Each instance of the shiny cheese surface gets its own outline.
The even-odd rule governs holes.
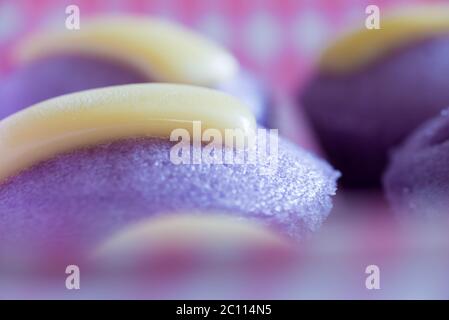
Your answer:
[[[325,50],[320,60],[319,64],[322,71],[332,73],[343,73],[352,71],[362,67],[378,59],[392,51],[411,42],[420,40],[429,37],[445,34],[449,35],[449,6],[443,5],[434,6],[412,7],[398,11],[392,12],[384,17],[380,11],[380,29],[368,29],[364,26],[343,36]]]
[[[217,129],[224,135],[225,129],[241,129],[247,136],[255,133],[255,119],[247,107],[234,98],[215,90],[185,85],[151,83],[120,86],[84,91],[51,99],[30,107],[0,121],[0,181],[30,166],[55,155],[81,147],[125,138],[146,136],[155,137],[169,137],[174,129],[183,128],[190,132],[190,136],[193,140],[193,121],[200,121],[202,131],[209,129]]]
[[[203,37],[178,25],[160,19],[132,16],[106,16],[82,23],[79,30],[73,30],[55,31],[49,30],[30,36],[18,49],[17,55],[20,61],[25,62],[46,56],[64,53],[82,53],[98,55],[118,59],[130,64],[147,74],[152,79],[159,82],[173,82],[212,86],[232,78],[238,73],[238,64],[235,58],[223,48]]]

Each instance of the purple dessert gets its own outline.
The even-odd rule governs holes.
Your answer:
[[[8,78],[4,79],[0,84],[0,119],[4,118],[27,107],[50,98],[79,91],[116,85],[151,82],[153,81],[149,76],[130,65],[113,59],[88,55],[72,55],[51,56],[33,61],[19,69]],[[270,101],[269,96],[263,86],[247,73],[242,72],[232,80],[218,85],[216,89],[226,92],[240,99],[248,105],[260,125],[270,126],[270,115],[268,111],[270,107]]]
[[[384,186],[388,199],[398,213],[419,218],[435,218],[440,217],[447,218],[449,213],[449,111],[446,109],[437,117],[427,122],[410,136],[403,145],[394,152],[389,166],[384,177]]]
[[[449,102],[449,62],[447,58],[449,54],[449,37],[445,35],[431,37],[407,43],[357,68],[337,73],[321,70],[310,81],[301,98],[302,102],[320,141],[332,164],[342,172],[342,184],[351,187],[377,187],[380,183],[380,177],[387,164],[388,154],[391,148],[402,142],[404,138],[426,120],[438,114]]]
[[[42,30],[25,37],[15,48],[15,55],[18,68],[9,78],[4,79],[0,91],[0,119],[40,101],[72,92],[115,85],[152,82],[182,83],[220,89],[246,102],[255,115],[260,124],[267,125],[268,117],[266,110],[269,106],[265,88],[254,78],[240,70],[238,62],[233,55],[224,48],[210,40],[177,24],[161,19],[126,15],[100,15],[86,21],[81,29],[74,32],[63,30]]]
[[[47,57],[31,62],[19,69],[8,78],[3,80],[0,86],[0,119],[4,118],[20,110],[42,101],[58,96],[79,91],[115,85],[134,83],[141,83],[150,81],[147,76],[137,70],[117,61],[108,59],[91,56],[73,55]]]
[[[256,219],[294,238],[300,238],[319,228],[331,210],[331,197],[335,192],[338,173],[321,160],[285,141],[279,142],[279,158],[277,173],[270,175],[260,175],[261,164],[227,164],[175,165],[169,159],[170,149],[174,142],[158,138],[134,138],[103,144],[66,153],[40,163],[12,177],[0,185],[0,246],[6,248],[12,244],[17,248],[22,245],[54,243],[59,247],[70,248],[74,247],[86,249],[126,225],[159,214],[179,212],[223,212],[243,218]]]

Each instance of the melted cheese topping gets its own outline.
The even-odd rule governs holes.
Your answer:
[[[32,36],[26,40],[19,48],[17,56],[23,63],[41,57],[65,52],[98,55],[122,60],[144,72],[152,79],[159,82],[172,82],[212,86],[232,78],[238,71],[238,63],[232,55],[222,48],[205,38],[180,26],[168,22],[164,20],[126,16],[96,18],[96,19],[81,24],[80,30],[68,30],[56,32],[50,30]]]
[[[169,137],[173,129],[182,128],[188,130],[193,138],[193,121],[200,121],[202,131],[212,128],[220,131],[224,135],[225,129],[240,129],[247,135],[254,134],[256,126],[254,117],[247,107],[231,96],[215,90],[185,85],[151,83],[119,86],[90,90],[62,96],[45,101],[28,108],[0,121],[0,181],[34,164],[63,152],[70,151],[77,148],[129,137],[144,136]]]
[[[171,248],[175,247],[182,248],[197,248],[232,249],[234,253],[244,247],[252,246],[288,249],[291,243],[267,227],[253,221],[247,221],[224,215],[210,213],[206,214],[197,214],[187,213],[185,214],[175,214],[153,217],[127,227],[107,239],[94,250],[94,257],[112,257],[122,254],[128,254],[150,253],[154,249]]]
[[[380,16],[380,29],[368,29],[364,27],[343,36],[332,45],[326,49],[321,58],[320,63],[320,69],[327,72],[336,73],[342,73],[351,71],[364,66],[379,58],[395,49],[414,41],[441,34],[449,34],[449,6],[442,6],[412,7],[395,12],[385,17]]]

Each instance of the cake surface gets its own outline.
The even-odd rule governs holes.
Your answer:
[[[299,239],[318,229],[330,212],[339,174],[324,161],[280,138],[276,150],[272,150],[271,139],[256,140],[255,150],[271,151],[275,158],[238,163],[216,162],[205,162],[204,153],[209,144],[203,141],[196,141],[195,130],[190,128],[197,120],[202,126],[200,134],[212,129],[223,133],[227,129],[240,129],[248,139],[255,131],[255,119],[245,106],[235,99],[219,91],[191,86],[153,83],[112,87],[80,92],[44,101],[0,121],[0,149],[2,153],[0,179],[0,237],[2,246],[32,243],[56,244],[60,247],[80,248],[84,251],[126,226],[147,218],[156,217],[169,213],[190,212],[204,213],[219,212],[234,217],[257,221],[293,239]],[[171,152],[178,141],[169,141],[173,129],[183,129],[192,134],[192,143],[189,147],[189,154],[201,153],[204,162],[174,163]],[[223,159],[226,149],[248,160],[253,149],[241,144],[229,144],[225,141],[222,149],[207,149],[213,159]]]
[[[384,187],[390,202],[399,214],[418,218],[431,219],[439,217],[447,218],[449,214],[449,120],[447,108],[439,116],[430,120],[414,132],[401,147],[393,153],[391,163],[384,177]]]

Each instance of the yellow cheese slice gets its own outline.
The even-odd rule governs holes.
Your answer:
[[[189,131],[192,140],[193,134],[193,121],[200,121],[202,131],[209,129],[217,129],[224,136],[225,129],[240,129],[246,135],[253,135],[256,127],[255,119],[248,107],[231,96],[215,90],[187,85],[149,83],[109,87],[79,92],[50,99],[30,107],[0,121],[0,181],[30,166],[55,155],[81,147],[129,137],[146,136],[168,137],[174,129],[183,128]]]
[[[449,34],[449,6],[445,5],[421,6],[411,7],[398,11],[394,11],[384,17],[381,10],[380,23],[380,29],[368,29],[364,26],[343,36],[325,50],[321,57],[319,64],[321,70],[330,73],[341,73],[353,71],[379,58],[395,49],[414,41],[441,34]]]
[[[97,18],[82,23],[79,30],[49,30],[33,35],[27,39],[19,46],[17,54],[19,61],[24,62],[45,56],[61,53],[76,53],[91,54],[118,59],[128,63],[139,69],[157,82],[173,82],[199,85],[212,86],[233,78],[238,71],[238,64],[236,60],[229,52],[205,38],[181,26],[162,20],[154,18],[131,16],[106,16]]]
[[[204,248],[214,250],[232,249],[234,253],[240,249],[250,247],[288,249],[290,245],[289,241],[273,231],[257,222],[239,219],[221,214],[211,213],[194,214],[190,213],[183,214],[172,214],[148,218],[142,221],[126,227],[120,231],[108,238],[92,251],[95,258],[114,257],[122,255],[147,254],[155,250],[160,250],[164,248]]]

